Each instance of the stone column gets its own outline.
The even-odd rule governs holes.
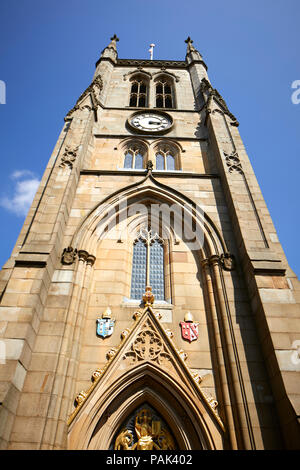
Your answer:
[[[67,428],[67,420],[68,412],[72,405],[72,392],[77,368],[79,348],[77,342],[80,336],[82,323],[85,313],[85,299],[87,292],[89,283],[91,267],[96,259],[85,250],[78,250],[77,254],[78,260],[75,279],[70,296],[70,301],[66,316],[64,330],[60,348],[58,352],[58,356],[53,385],[51,391],[50,404],[45,422],[45,427],[41,438],[40,449],[55,449],[66,448]]]
[[[214,294],[218,315],[219,328],[224,356],[225,361],[224,366],[226,370],[227,381],[229,389],[231,406],[235,425],[235,430],[239,449],[247,449],[255,450],[255,444],[250,414],[249,412],[246,393],[237,344],[236,343],[235,335],[228,303],[226,301],[226,291],[220,265],[220,257],[217,255],[212,255],[209,260],[212,270],[212,277]]]
[[[204,293],[207,303],[207,307],[210,319],[208,321],[209,336],[212,343],[211,353],[214,366],[214,374],[216,382],[216,388],[217,398],[220,405],[220,414],[224,421],[227,434],[227,438],[228,442],[225,443],[225,449],[238,449],[237,436],[235,426],[234,413],[231,404],[229,387],[226,367],[225,350],[220,331],[220,322],[217,310],[213,285],[210,263],[210,259],[205,259],[201,262],[202,266],[203,277],[205,284]]]
[[[237,128],[237,123],[214,90],[209,90],[207,104],[207,125],[211,142],[211,159],[214,155],[218,167],[239,253],[240,260],[248,290],[259,338],[261,343],[280,422],[281,432],[284,437],[287,449],[297,448],[297,442],[300,438],[300,428],[296,417],[300,415],[299,385],[300,362],[295,363],[292,359],[296,342],[300,336],[299,282],[287,263],[249,160]],[[206,82],[204,88],[211,89]]]

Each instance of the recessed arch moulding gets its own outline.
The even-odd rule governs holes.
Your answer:
[[[110,448],[112,435],[116,432],[118,424],[139,405],[148,402],[158,411],[170,426],[181,449],[222,448],[223,436],[222,426],[203,397],[198,404],[194,402],[195,398],[191,398],[191,383],[185,385],[186,391],[180,380],[187,380],[185,374],[191,379],[185,369],[180,371],[177,382],[165,371],[147,363],[137,369],[118,372],[118,378],[106,385],[101,383],[101,392],[92,395],[76,418],[70,423],[69,434],[69,448]],[[163,205],[186,211],[193,227],[197,226],[203,238],[194,251],[201,267],[201,261],[227,252],[225,243],[211,220],[190,200],[178,192],[156,182],[149,171],[147,175],[138,185],[134,184],[110,196],[97,205],[82,222],[73,237],[72,246],[88,253],[101,254],[101,245],[105,238],[113,239],[115,243],[123,241],[122,237],[129,235],[135,236],[139,229],[148,223],[150,204]],[[176,234],[176,223],[173,227],[165,227],[162,234],[172,244],[182,240],[182,232]],[[159,217],[153,217],[157,227],[161,227]],[[183,234],[191,239],[192,234],[188,230]],[[112,235],[117,224],[118,231]],[[84,442],[79,436],[85,436]],[[214,423],[206,424],[212,419]],[[136,210],[140,205],[141,211]],[[193,387],[197,387],[192,380]],[[208,406],[210,412],[205,411]],[[89,408],[90,412],[83,411]]]
[[[106,237],[113,237],[112,233],[115,229],[117,224],[121,224],[125,230],[127,224],[132,230],[132,219],[136,217],[136,221],[149,215],[149,206],[155,229],[161,226],[165,227],[165,234],[172,233],[174,237],[184,237],[190,244],[192,250],[200,252],[201,260],[214,255],[220,256],[228,253],[225,242],[216,226],[199,205],[180,193],[156,182],[152,176],[147,176],[137,185],[136,183],[122,190],[116,192],[103,200],[93,208],[80,224],[71,241],[70,246],[85,250],[90,253],[95,253],[100,240]],[[173,222],[169,228],[164,222],[169,220],[169,216]],[[183,227],[181,222],[186,222]]]
[[[197,376],[190,371],[181,355],[152,307],[148,305],[143,312],[137,311],[134,316],[135,322],[123,335],[123,339],[118,348],[113,348],[108,352],[109,360],[103,368],[95,371],[92,378],[93,383],[89,389],[81,394],[82,399],[73,412],[69,419],[68,448],[73,449],[108,449],[114,447],[114,439],[124,419],[146,403],[155,409],[168,425],[179,449],[223,449],[224,425],[215,408],[215,404],[210,401],[201,390]],[[147,338],[146,342],[141,340]]]

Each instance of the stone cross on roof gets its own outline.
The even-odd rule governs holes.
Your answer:
[[[187,53],[191,52],[196,50],[194,46],[192,45],[193,41],[190,37],[189,35],[188,37],[185,41],[186,44],[187,42]]]

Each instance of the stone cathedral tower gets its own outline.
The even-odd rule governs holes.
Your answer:
[[[210,83],[205,62],[189,37],[186,41],[187,49],[185,61],[119,59],[117,52],[117,39],[115,35],[98,60],[93,80],[68,114],[13,252],[1,272],[0,332],[1,365],[0,437],[3,449],[300,449],[299,418],[300,411],[299,354],[300,336],[299,283],[287,262],[238,131],[238,122],[219,93]]]

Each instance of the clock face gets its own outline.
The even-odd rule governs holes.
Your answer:
[[[138,113],[129,119],[129,124],[136,130],[147,132],[161,132],[169,129],[172,125],[172,120],[167,114],[149,113]]]

